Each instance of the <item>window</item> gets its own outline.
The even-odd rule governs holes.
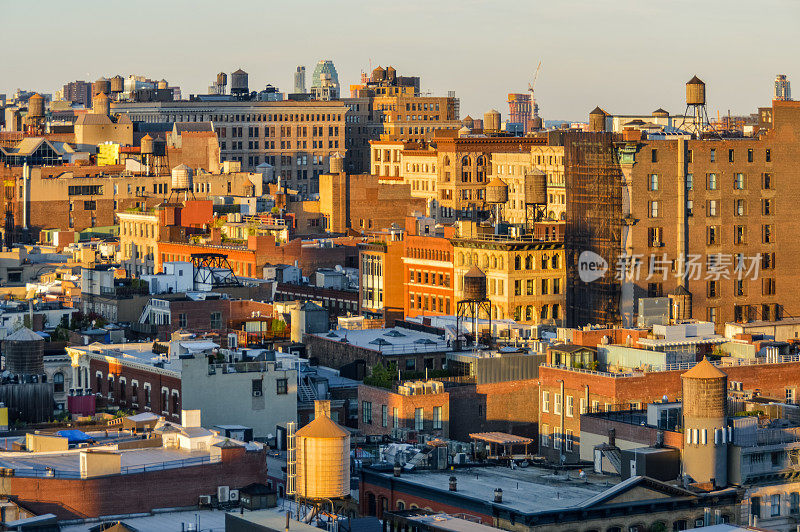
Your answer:
[[[766,149],[765,156],[765,161],[767,162],[771,162],[771,151],[770,149]]]
[[[562,411],[562,396],[560,393],[556,393],[555,395],[554,393],[554,404],[553,413],[556,415],[561,415]]]
[[[366,424],[372,424],[372,403],[368,401],[362,401],[362,422]]]
[[[773,214],[773,209],[772,200],[770,199],[762,199],[762,215],[765,216],[769,216]]]
[[[707,297],[712,298],[719,297],[720,293],[719,286],[719,281],[714,280],[710,280],[707,284]]]
[[[555,430],[554,429],[553,436],[553,448],[557,450],[561,450],[561,435]]]
[[[574,397],[570,395],[566,396],[566,416],[571,417],[573,417],[574,413]]]
[[[744,281],[741,279],[738,279],[734,280],[734,295],[737,296],[746,296],[745,292]]]
[[[649,216],[652,218],[657,218],[659,215],[659,202],[657,201],[650,201],[649,204]]]
[[[735,153],[734,149],[729,149],[728,152],[728,159],[730,163],[733,163],[735,160]]]
[[[734,189],[737,190],[744,190],[745,186],[745,181],[744,174],[742,173],[737,173],[735,174],[734,175]]]
[[[719,226],[708,226],[707,231],[707,245],[718,245],[720,241],[720,230]]]
[[[693,216],[693,200],[687,200],[686,203],[686,216]]]
[[[88,201],[84,201],[84,210],[91,211],[97,210],[96,209],[96,201],[94,200],[86,200]]]
[[[772,175],[769,173],[764,173],[762,176],[762,187],[764,190],[768,190],[772,189],[773,185]]]
[[[708,173],[707,189],[710,190],[717,190],[717,174],[715,173],[710,173],[709,175]]]
[[[771,494],[771,504],[770,515],[771,517],[780,516],[780,498],[781,498],[780,494]]]
[[[64,391],[64,373],[58,372],[53,375],[54,393],[60,393]]]
[[[540,432],[540,447],[550,447],[550,439],[549,424],[542,424]]]
[[[399,410],[397,407],[393,407],[392,414],[392,427],[395,428],[399,428]]]
[[[716,162],[716,149],[711,149],[710,152],[710,162]]]
[[[762,226],[762,242],[765,244],[773,243],[773,233],[771,224],[766,224]]]
[[[442,429],[442,406],[433,406],[433,429]]]
[[[774,278],[762,278],[762,295],[769,296],[776,294],[776,283]]]
[[[790,506],[789,510],[791,514],[796,514],[800,513],[800,493],[796,492],[793,492],[789,494],[790,500]]]
[[[570,452],[574,451],[573,450],[573,431],[570,429],[566,429],[565,432],[564,440],[565,444],[565,451]]]
[[[221,329],[222,325],[222,316],[221,312],[211,312],[210,317],[210,325],[211,329]]]
[[[658,156],[657,149],[652,149],[651,152],[651,162],[653,163],[657,163],[658,161]]]
[[[648,190],[653,191],[658,191],[659,189],[659,178],[658,174],[650,174],[649,179],[649,183]]]
[[[542,394],[542,411],[545,412],[549,412],[550,408],[550,396],[549,391],[543,391]]]
[[[786,388],[785,391],[785,402],[789,404],[794,404],[795,400],[795,388]]]
[[[744,216],[745,214],[745,201],[742,199],[738,199],[734,200],[734,215],[737,216]]]
[[[277,379],[276,382],[276,393],[279,395],[283,395],[288,393],[288,380],[286,379]]]
[[[746,230],[745,226],[734,226],[734,243],[738,245],[746,243]]]
[[[263,379],[252,379],[251,384],[251,391],[253,397],[261,397],[263,394]]]
[[[693,190],[693,174],[689,173],[687,173],[685,178],[686,186],[686,190],[689,191]]]
[[[659,247],[663,244],[662,237],[663,231],[661,227],[649,227],[648,230],[648,245],[651,247]]]
[[[422,431],[424,427],[424,411],[422,407],[418,408],[415,408],[414,417],[414,429],[418,431]]]
[[[383,427],[387,427],[388,425],[388,406],[386,405],[381,405],[381,426]]]
[[[178,318],[178,326],[181,328],[186,328],[187,326],[187,317],[186,313],[179,313]]]
[[[718,216],[718,204],[717,200],[710,200],[708,203],[707,216],[711,217],[715,217]]]
[[[585,398],[581,398],[579,402],[579,414],[585,414],[587,410],[586,409],[586,400]]]

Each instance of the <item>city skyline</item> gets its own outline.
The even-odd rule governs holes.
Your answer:
[[[68,81],[134,73],[180,85],[184,95],[205,92],[216,74],[242,68],[250,74],[251,90],[261,90],[268,83],[290,93],[297,64],[311,71],[320,59],[331,59],[338,69],[344,97],[369,67],[393,65],[401,75],[420,75],[423,90],[441,96],[453,89],[461,100],[461,116],[479,117],[493,107],[507,117],[506,93],[525,91],[539,60],[543,62],[536,93],[544,120],[584,120],[595,104],[613,113],[647,113],[660,106],[675,114],[683,113],[684,83],[696,74],[708,84],[709,114],[748,114],[770,102],[775,74],[782,73],[793,79],[796,62],[791,60],[793,22],[800,13],[800,6],[786,0],[768,1],[757,9],[744,2],[673,2],[667,6],[638,2],[575,2],[570,8],[533,3],[509,2],[494,6],[477,0],[457,3],[449,0],[430,5],[414,1],[398,6],[342,2],[335,11],[321,4],[304,12],[324,14],[304,21],[307,39],[292,29],[303,14],[299,8],[246,2],[221,10],[209,2],[190,3],[180,0],[163,6],[147,0],[134,12],[104,14],[101,2],[85,3],[95,15],[91,20],[78,11],[41,19],[36,41],[26,43],[25,53],[3,58],[15,78],[7,78],[0,91],[11,94],[17,87],[52,93]],[[86,32],[87,38],[71,40],[69,54],[58,53],[59,61],[45,69],[35,68],[59,49],[66,27]],[[28,28],[20,25],[8,27],[6,45],[26,41]],[[756,16],[772,9],[782,16],[770,18],[770,32],[752,24]],[[688,20],[708,20],[704,29],[691,33],[673,28],[689,27]],[[12,17],[27,17],[24,6],[14,4],[1,9]],[[139,33],[114,45],[122,23]],[[358,20],[390,21],[397,37],[388,38],[383,23],[354,23]],[[769,38],[768,54],[757,44]],[[524,21],[514,30],[507,26],[508,21]],[[692,16],[675,4],[691,6]],[[58,5],[48,0],[40,8]],[[623,81],[614,84],[612,75]]]

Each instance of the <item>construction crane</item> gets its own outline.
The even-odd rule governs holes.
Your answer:
[[[539,61],[538,65],[533,77],[532,82],[528,84],[528,90],[531,94],[531,97],[533,100],[534,96],[534,91],[536,82],[541,66],[541,61]]]
[[[539,61],[538,65],[533,77],[532,82],[528,84],[528,90],[531,95],[532,117],[538,118],[539,107],[534,95],[535,85],[543,62]]]

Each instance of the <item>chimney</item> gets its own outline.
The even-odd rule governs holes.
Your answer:
[[[457,490],[457,479],[455,476],[451,476],[450,478],[449,476],[449,491],[456,492]]]
[[[329,400],[315,400],[315,419],[323,417],[331,418],[331,404]]]
[[[401,467],[399,464],[395,464],[393,470],[393,476],[396,477],[400,477],[402,468]]]
[[[609,428],[608,433],[608,444],[611,446],[615,446],[615,435],[616,431],[615,428]]]
[[[494,502],[497,503],[502,503],[502,499],[503,491],[501,488],[496,488],[494,491]]]

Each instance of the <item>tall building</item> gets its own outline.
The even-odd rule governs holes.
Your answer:
[[[312,75],[312,89],[322,87],[322,82],[325,76],[337,87],[339,87],[339,83],[338,74],[332,60],[320,60],[317,64]]]
[[[800,155],[800,101],[773,101],[771,129],[757,138],[724,138],[687,139],[685,135],[655,135],[648,139],[638,131],[627,131],[620,137],[605,133],[575,134],[565,145],[566,169],[566,237],[568,273],[568,322],[577,325],[592,323],[632,324],[640,297],[689,295],[690,317],[714,322],[718,328],[730,321],[777,320],[800,313],[795,254],[799,251],[792,236],[800,230],[800,223],[792,214],[800,196],[794,184],[799,176],[793,161]],[[606,271],[588,275],[579,268],[591,269],[583,257]]]
[[[297,66],[296,71],[294,75],[294,93],[302,94],[306,93],[306,71],[305,66]]]
[[[91,107],[92,97],[92,85],[90,82],[80,81],[74,81],[64,85],[63,90],[63,100],[70,102],[83,105],[87,108]]]
[[[274,175],[280,177],[281,183],[302,193],[311,194],[318,192],[319,175],[328,171],[329,157],[345,150],[345,126],[348,107],[337,101],[322,102],[318,101],[301,102],[293,101],[222,101],[214,102],[193,100],[169,102],[119,102],[111,105],[114,112],[128,115],[132,121],[153,123],[190,121],[195,122],[211,121],[219,139],[221,161],[241,161],[242,170],[253,172],[262,162],[274,166]]]
[[[531,98],[530,94],[514,93],[508,93],[509,117],[509,122],[513,123],[522,124],[523,132],[526,133],[529,131],[529,122],[532,116],[532,111]]]
[[[780,74],[776,76],[775,83],[775,87],[774,100],[791,100],[791,89],[790,82],[785,74]]]

